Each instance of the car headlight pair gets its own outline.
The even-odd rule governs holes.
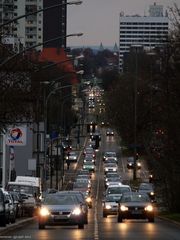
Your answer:
[[[145,211],[152,212],[153,210],[153,206],[151,205],[147,205],[149,206],[145,207]]]
[[[40,210],[39,214],[41,215],[39,216],[45,217],[49,215],[50,215],[50,214],[49,210],[45,207],[42,207]]]
[[[75,208],[72,212],[73,215],[80,215],[82,212],[83,211],[79,208]]]

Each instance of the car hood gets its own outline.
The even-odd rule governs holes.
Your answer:
[[[46,207],[51,211],[71,211],[80,206],[77,204],[73,205],[42,205],[42,207]]]
[[[152,203],[144,202],[122,202],[121,205],[126,205],[124,206],[131,207],[131,206],[134,207],[132,206],[141,207],[145,207],[150,204]]]

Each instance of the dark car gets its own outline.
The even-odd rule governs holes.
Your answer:
[[[82,203],[81,205],[77,197],[77,196],[69,194],[64,194],[60,193],[60,195],[57,191],[57,193],[51,194],[46,195],[46,196],[39,210],[38,218],[39,228],[39,229],[43,229],[48,225],[78,225],[79,230],[84,228],[84,217],[82,207]]]
[[[84,223],[87,224],[88,222],[88,204],[86,200],[86,197],[84,196],[87,196],[80,191],[75,191],[71,190],[69,191],[61,191],[58,193],[62,194],[66,194],[73,195],[77,196],[78,199],[80,204],[82,204],[82,208],[84,217]]]
[[[127,160],[127,168],[129,169],[133,169],[134,167],[134,157],[128,157]],[[139,170],[141,167],[141,162],[138,160],[136,160],[136,166]]]
[[[138,190],[140,194],[141,193],[144,193],[148,194],[151,200],[154,201],[155,199],[155,194],[154,187],[152,183],[148,183],[144,182],[145,183],[141,183]]]
[[[114,136],[114,131],[112,129],[108,128],[106,131],[106,136]]]
[[[128,193],[124,193],[121,198],[119,202],[118,209],[118,214],[117,221],[122,223],[123,219],[148,219],[149,222],[154,222],[154,208],[148,195],[144,193],[132,192]]]
[[[23,204],[23,200],[21,194],[17,192],[8,192],[10,193],[12,197],[15,210],[15,212],[16,218],[21,217],[24,215]]]
[[[6,208],[7,200],[6,200],[2,189],[0,189],[0,226],[1,226],[5,227],[7,222],[9,221],[9,209]]]

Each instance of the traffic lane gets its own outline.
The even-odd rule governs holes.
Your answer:
[[[100,161],[101,166],[98,175],[97,181],[99,180],[98,186],[99,184],[98,202],[97,206],[98,212],[97,216],[98,226],[98,240],[123,239],[130,240],[135,239],[142,240],[147,239],[164,240],[179,239],[180,228],[176,227],[177,226],[167,224],[167,223],[156,218],[154,223],[150,223],[145,220],[126,220],[122,223],[117,223],[117,216],[108,216],[107,218],[103,218],[102,213],[102,201],[104,197],[104,190],[105,192],[104,183],[103,161]],[[119,148],[116,142],[113,138],[110,139],[105,137],[103,142],[102,140],[101,151],[103,152],[107,150],[115,150],[119,149]],[[125,171],[124,172],[124,178],[133,177],[132,171],[127,171],[124,166]],[[122,167],[122,161],[119,165],[119,167]],[[122,173],[121,169],[120,171],[121,175]]]

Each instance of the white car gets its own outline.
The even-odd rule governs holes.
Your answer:
[[[106,163],[108,164],[104,164],[104,170],[105,174],[108,172],[117,172],[118,168],[117,164],[111,163]]]
[[[106,152],[105,152],[103,157],[103,161],[107,160],[109,158],[114,158],[117,162],[117,157],[116,152],[112,151],[108,151]]]
[[[77,162],[77,157],[78,159],[77,153],[73,151],[71,151],[67,154],[66,159],[67,160],[68,160],[72,162]]]

